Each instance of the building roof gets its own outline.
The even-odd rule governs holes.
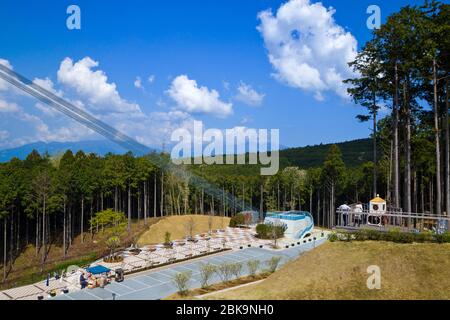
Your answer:
[[[380,197],[378,196],[376,197],[369,202],[373,203],[385,203],[386,201]]]

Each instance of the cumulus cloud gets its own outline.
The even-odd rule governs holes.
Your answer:
[[[140,89],[144,88],[142,86],[142,82],[140,77],[136,77],[136,78],[134,82],[134,86],[139,89]]]
[[[155,75],[150,75],[147,80],[148,80],[148,81],[151,85],[155,80],[156,76],[155,78]]]
[[[109,83],[104,71],[92,69],[99,65],[88,57],[75,63],[67,57],[61,64],[57,75],[58,81],[54,83],[50,78],[36,78],[32,81],[38,85],[68,101],[129,136],[148,146],[160,147],[162,142],[169,142],[172,131],[178,128],[192,128],[193,119],[191,115],[185,111],[179,109],[147,113],[142,112],[139,106],[130,103],[121,97],[115,83]],[[98,134],[44,104],[31,99],[28,101],[21,99],[20,104],[16,101],[17,95],[11,95],[6,99],[0,95],[0,148],[16,147],[21,145],[38,141],[79,141],[99,138]],[[35,108],[22,107],[21,103],[34,103]],[[75,89],[72,93],[67,91],[65,87]],[[75,100],[73,93],[77,96]]]
[[[279,80],[293,87],[313,92],[316,99],[323,100],[322,92],[331,91],[342,97],[347,98],[346,86],[341,81],[354,75],[347,63],[354,59],[357,53],[357,41],[354,36],[336,23],[333,17],[335,10],[331,8],[325,8],[321,2],[313,3],[309,0],[291,0],[280,6],[275,14],[270,10],[261,11],[258,15],[260,22],[258,28],[264,40],[268,53],[269,60],[275,71],[274,76]]]
[[[249,105],[253,106],[257,106],[261,105],[265,96],[265,94],[261,93],[259,93],[253,89],[250,85],[246,84],[243,82],[241,82],[238,88],[238,95],[237,93],[236,99]]]
[[[69,57],[63,60],[57,73],[59,82],[75,90],[80,95],[88,99],[95,109],[124,113],[142,113],[139,105],[127,101],[120,96],[115,83],[109,83],[106,74],[101,70],[92,70],[100,65],[98,62],[93,60],[89,57],[86,57],[75,63]]]
[[[221,118],[225,118],[233,113],[232,103],[227,103],[220,100],[219,93],[213,89],[211,90],[204,86],[199,87],[196,81],[190,79],[185,75],[180,75],[173,80],[170,87],[167,91],[167,93],[177,104],[178,108],[188,113],[211,114]]]
[[[0,91],[4,91],[8,89],[10,84],[0,78]],[[10,69],[13,69],[13,67],[9,61],[5,59],[0,58],[0,64],[5,66]]]
[[[5,130],[0,130],[0,143],[3,143],[9,136],[9,132]]]
[[[0,99],[0,113],[11,113],[18,112],[19,110],[19,106],[18,108],[17,104],[6,101],[2,99]]]

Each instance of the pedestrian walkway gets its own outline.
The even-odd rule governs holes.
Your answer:
[[[115,282],[104,288],[87,289],[57,296],[51,299],[58,300],[150,300],[162,299],[177,292],[177,289],[173,282],[174,276],[180,272],[191,272],[192,276],[189,285],[190,288],[197,288],[201,286],[200,281],[200,268],[202,264],[209,263],[217,265],[227,262],[241,262],[243,266],[241,275],[245,277],[248,273],[246,262],[253,259],[258,259],[261,263],[261,267],[265,267],[265,262],[274,256],[281,256],[281,260],[280,265],[298,257],[302,253],[308,251],[325,242],[326,238],[324,237],[318,240],[300,244],[289,247],[282,250],[272,250],[261,248],[247,248],[235,251],[230,251],[222,254],[200,258],[194,261],[189,261],[160,268],[156,270],[145,271],[135,275],[127,277],[123,282],[119,283]],[[211,284],[223,282],[215,273],[210,282]]]

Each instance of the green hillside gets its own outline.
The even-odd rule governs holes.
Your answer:
[[[321,144],[319,145],[302,147],[287,149],[280,152],[281,163],[283,167],[288,166],[297,166],[303,168],[309,168],[322,165],[329,149],[332,144]],[[372,147],[372,139],[360,139],[335,144],[339,146],[343,159],[347,167],[354,167],[368,161],[371,161],[373,156]]]

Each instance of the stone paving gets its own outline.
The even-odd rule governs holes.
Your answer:
[[[224,253],[216,255],[203,257],[195,260],[171,265],[153,270],[145,271],[138,274],[127,276],[123,282],[119,283],[115,282],[103,288],[97,288],[90,290],[83,290],[66,294],[59,295],[53,298],[56,300],[112,300],[114,295],[115,300],[151,300],[162,299],[176,292],[177,289],[173,281],[174,276],[180,272],[191,272],[192,276],[189,285],[190,288],[197,288],[201,286],[200,281],[200,268],[202,264],[208,263],[219,265],[225,262],[241,262],[243,266],[241,275],[245,277],[248,273],[246,262],[252,259],[256,259],[261,262],[261,266],[265,268],[265,264],[272,256],[281,256],[280,266],[291,260],[296,258],[302,253],[312,249],[322,244],[326,241],[326,236],[318,240],[291,246],[282,250],[273,250],[253,247]],[[215,273],[210,282],[211,284],[218,283],[222,281]]]
[[[175,263],[167,266],[140,272],[139,276],[133,275],[127,275],[126,282],[120,283],[113,282],[104,289],[97,288],[81,290],[78,282],[82,269],[74,272],[67,277],[59,280],[51,279],[48,287],[45,280],[31,285],[11,289],[0,292],[0,300],[36,300],[40,295],[47,299],[50,291],[54,290],[59,294],[53,299],[111,299],[114,292],[118,299],[154,299],[161,298],[167,293],[171,294],[174,288],[172,281],[173,275],[179,270],[191,270],[193,274],[193,285],[199,286],[198,272],[199,260],[204,263],[210,262],[216,265],[225,262],[245,262],[252,258],[256,258],[262,261],[274,255],[283,255],[283,264],[292,251],[298,253],[311,248],[313,242],[317,245],[322,243],[327,236],[317,241],[312,241],[313,237],[319,238],[321,232],[316,230],[309,239],[296,240],[287,238],[280,240],[277,245],[284,250],[272,250],[272,240],[262,240],[255,238],[255,229],[245,229],[227,228],[215,232],[210,236],[205,234],[195,236],[195,243],[183,240],[175,241],[172,249],[167,249],[163,245],[143,246],[138,254],[132,254],[131,247],[120,254],[125,258],[123,262],[111,264],[104,263],[102,259],[95,262],[90,266],[102,265],[113,270],[120,267],[128,273],[135,273],[150,267],[156,267],[171,261]],[[224,248],[231,250],[221,254],[214,253]],[[184,260],[189,258],[186,262],[176,263],[176,260]],[[67,289],[69,294],[62,293],[62,289]],[[214,255],[203,256],[207,253]]]

